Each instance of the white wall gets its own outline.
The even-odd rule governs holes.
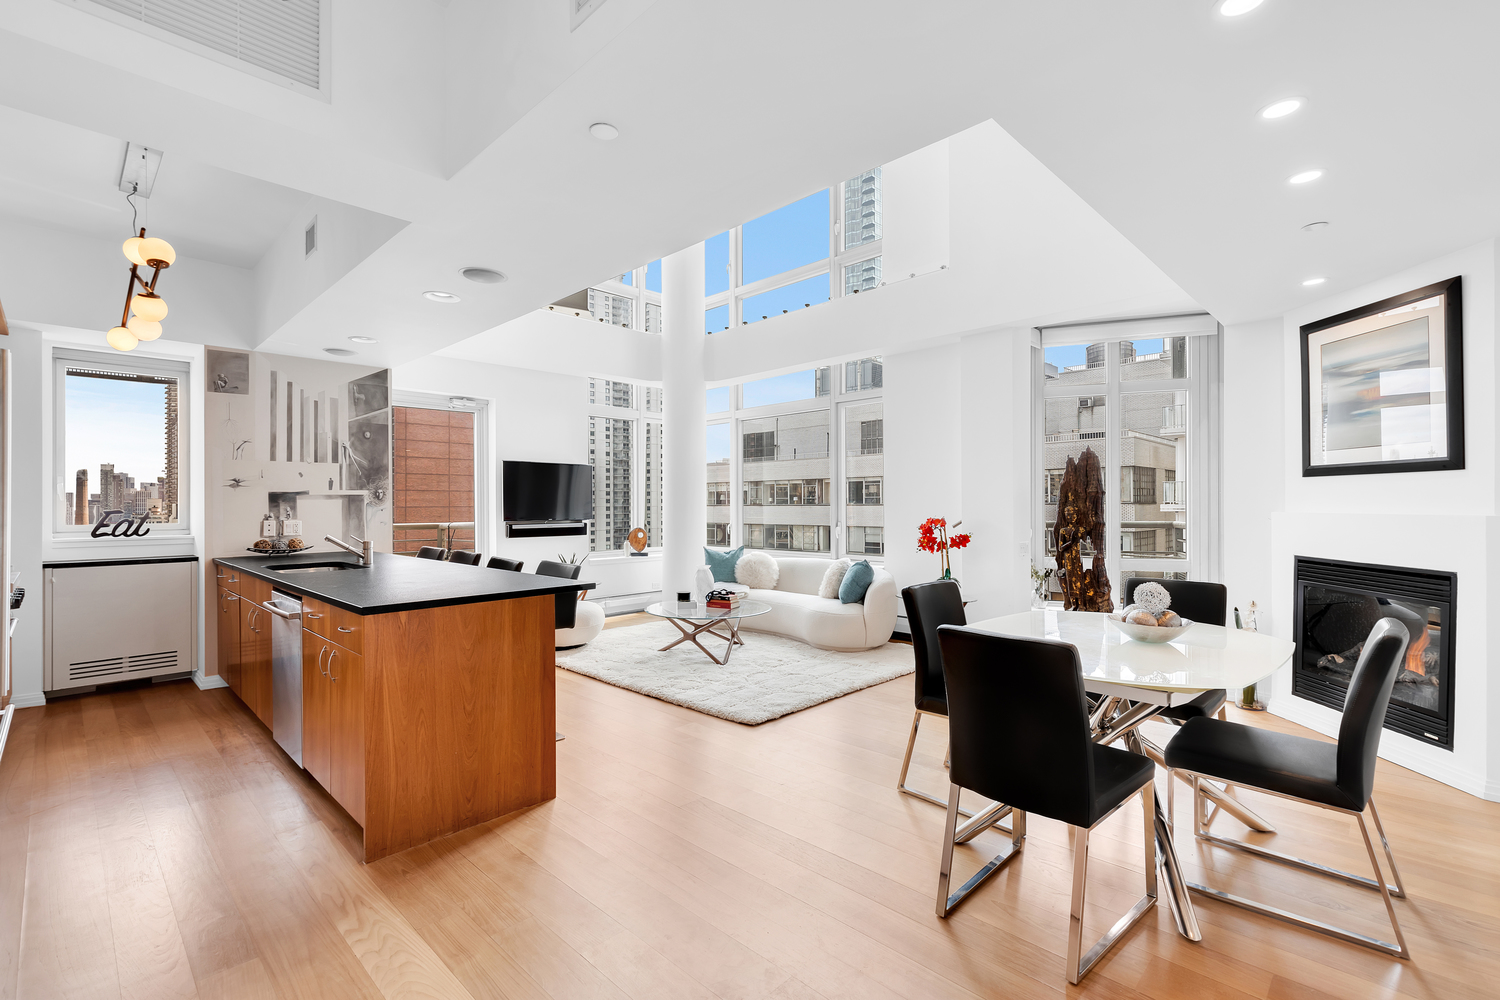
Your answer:
[[[130,267],[121,252],[122,240],[105,240],[8,220],[0,220],[0,272],[6,279],[4,300],[10,325],[14,328],[94,330],[101,333],[119,324]],[[181,343],[249,347],[252,342],[255,305],[251,270],[181,256],[159,277],[158,290],[170,308],[163,325],[165,338]]]
[[[1282,380],[1285,345],[1282,322],[1278,319],[1224,328],[1221,340],[1223,380],[1223,443],[1221,498],[1224,578],[1230,606],[1246,610],[1252,600],[1258,603],[1260,630],[1269,632],[1274,624],[1272,601],[1272,570],[1267,543],[1271,536],[1273,512],[1285,510],[1284,424],[1288,418]]]
[[[492,469],[486,509],[484,554],[524,560],[529,571],[542,559],[556,560],[561,553],[581,557],[588,553],[588,536],[566,536],[536,539],[507,539],[499,516],[501,463],[506,460],[575,463],[588,462],[587,378],[575,375],[563,375],[432,356],[393,369],[394,389],[464,396],[487,401],[488,420],[486,431],[498,460]],[[599,585],[590,597],[659,592],[661,585],[661,556],[638,557],[590,555],[580,578]]]
[[[1276,321],[1235,326],[1225,330],[1224,418],[1226,457],[1224,464],[1225,568],[1232,602],[1243,607],[1253,598],[1262,603],[1261,629],[1292,639],[1293,557],[1307,556],[1455,572],[1459,575],[1456,612],[1454,749],[1451,753],[1388,730],[1382,735],[1381,756],[1476,794],[1500,800],[1500,655],[1500,621],[1493,615],[1493,596],[1500,581],[1500,512],[1497,508],[1497,436],[1496,242],[1487,241],[1344,293],[1319,300]],[[1466,467],[1457,471],[1309,477],[1302,476],[1301,326],[1457,275],[1462,276]],[[1272,678],[1270,710],[1328,735],[1336,735],[1340,714],[1292,695],[1289,666]]]
[[[141,539],[53,538],[51,518],[57,485],[53,456],[53,347],[81,348],[115,354],[99,332],[50,327],[44,332],[16,329],[14,323],[7,347],[11,351],[12,481],[12,570],[20,574],[19,584],[29,592],[18,619],[15,637],[13,678],[15,703],[21,707],[43,704],[43,563],[56,561],[184,555],[204,556],[205,499],[202,483],[204,427],[202,368],[202,347],[164,339],[139,345],[138,353],[187,360],[194,366],[189,382],[187,422],[188,444],[180,454],[184,461],[183,479],[189,484],[188,516],[191,534],[170,535],[157,531]],[[195,673],[202,678],[204,641],[202,626],[198,627]],[[202,622],[201,600],[194,614]],[[73,489],[70,477],[64,489]]]
[[[941,576],[940,557],[917,550],[917,527],[929,517],[946,517],[950,524],[963,517],[962,408],[959,368],[962,352],[959,343],[948,344],[884,357],[885,512],[886,566],[900,588]],[[958,551],[953,560],[954,575],[965,580],[965,551]]]

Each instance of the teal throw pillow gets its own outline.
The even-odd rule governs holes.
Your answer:
[[[715,582],[723,582],[732,583],[736,582],[735,568],[744,550],[743,545],[733,550],[726,552],[717,552],[705,547],[705,562],[711,569]]]
[[[839,599],[842,604],[861,603],[874,579],[874,569],[867,560],[860,560],[851,565],[845,575],[839,589]]]

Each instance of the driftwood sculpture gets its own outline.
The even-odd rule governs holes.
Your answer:
[[[1088,447],[1075,459],[1069,457],[1060,489],[1055,530],[1057,545],[1056,559],[1065,610],[1112,611],[1111,588],[1105,568],[1105,520],[1103,480],[1099,457]],[[1083,547],[1087,539],[1093,554],[1092,568],[1086,570],[1083,565]]]

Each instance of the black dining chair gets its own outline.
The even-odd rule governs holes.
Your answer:
[[[435,560],[443,560],[445,550],[441,547],[433,546],[421,546],[417,553],[417,558]]]
[[[524,565],[524,561],[518,560],[514,560],[496,556],[489,559],[487,563],[487,568],[508,570],[514,572],[521,572]]]
[[[1158,583],[1166,589],[1171,598],[1171,610],[1192,622],[1222,626],[1227,625],[1227,588],[1223,585],[1209,582],[1165,579],[1129,578],[1124,583],[1124,605],[1133,603],[1136,589],[1143,583]],[[1190,718],[1213,717],[1224,719],[1227,693],[1224,689],[1213,689],[1202,693],[1186,703],[1164,709],[1154,717],[1180,726]]]
[[[453,550],[449,558],[450,563],[471,566],[478,566],[482,557],[480,553],[470,550]]]
[[[1396,939],[1395,944],[1202,885],[1189,883],[1189,888],[1212,898],[1405,959],[1410,957],[1391,897],[1405,898],[1404,887],[1372,796],[1380,738],[1393,686],[1402,666],[1410,634],[1405,625],[1393,617],[1379,620],[1367,637],[1348,686],[1336,744],[1213,719],[1190,719],[1165,748],[1168,773],[1187,773],[1194,788],[1194,830],[1199,839],[1381,892]],[[1208,832],[1201,783],[1211,777],[1356,817],[1374,874],[1372,879]],[[1363,815],[1367,809],[1382,843],[1395,885],[1386,883]]]
[[[1152,908],[1157,898],[1154,778],[1155,764],[1145,756],[1093,742],[1080,661],[1075,646],[1057,641],[1006,636],[968,627],[939,626],[947,698],[951,751],[949,801],[940,868],[936,913],[944,918],[987,878],[1022,851],[1028,812],[1073,826],[1073,867],[1068,954],[1068,980],[1075,985],[1126,931]],[[1146,893],[1086,954],[1082,950],[1082,930],[1090,833],[1138,792],[1144,812],[1144,869]],[[960,796],[963,789],[1012,805],[1012,844],[950,895],[949,890]]]
[[[959,584],[952,580],[937,580],[905,587],[902,592],[915,656],[915,713],[897,784],[898,791],[946,808],[948,801],[905,786],[919,727],[924,714],[947,718],[948,713],[941,652],[937,630],[942,625],[967,625]]]

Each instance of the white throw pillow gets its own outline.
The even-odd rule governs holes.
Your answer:
[[[747,551],[741,556],[736,565],[735,574],[737,581],[753,589],[774,589],[779,579],[779,567],[773,557],[763,552]]]
[[[817,595],[821,598],[838,599],[840,586],[845,575],[852,564],[850,559],[845,558],[833,561],[823,576]]]

